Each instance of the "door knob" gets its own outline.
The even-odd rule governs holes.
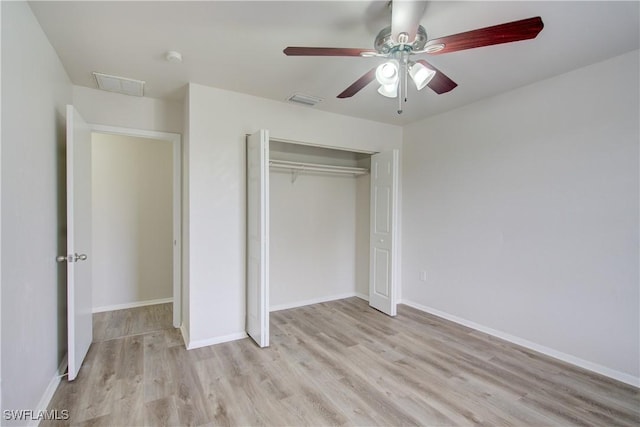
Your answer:
[[[57,256],[56,259],[57,262],[66,262],[64,261],[72,262],[83,261],[87,259],[87,255],[85,254],[80,254],[74,253],[76,254],[63,255]]]

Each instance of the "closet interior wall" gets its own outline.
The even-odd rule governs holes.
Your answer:
[[[357,175],[272,167],[270,169],[270,310],[272,311],[357,295],[366,298],[368,294],[369,268],[369,212],[370,182],[368,173]],[[271,139],[270,144],[270,160],[343,167],[363,168],[368,171],[370,164],[370,154],[346,151],[279,141]]]

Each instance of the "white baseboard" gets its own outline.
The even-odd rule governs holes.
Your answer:
[[[189,349],[189,334],[187,330],[186,331],[185,326],[184,322],[183,322],[179,329],[181,333],[185,347],[185,348]]]
[[[64,376],[67,372],[68,364],[68,354],[65,354],[59,366],[58,371],[58,376],[60,377]]]
[[[33,413],[37,414],[44,413],[47,409],[56,390],[67,370],[67,355],[65,355],[55,374],[49,383],[35,409]],[[26,425],[34,427],[39,425],[40,420],[33,419]],[[67,408],[52,408],[60,410]]]
[[[355,296],[363,300],[368,301],[369,301],[369,296],[368,294],[364,294],[357,292],[356,291]]]
[[[232,341],[246,338],[248,336],[246,332],[240,332],[223,336],[215,337],[207,339],[192,341],[184,341],[188,343],[186,347],[188,351],[189,350]]]
[[[640,377],[636,377],[559,351],[498,330],[493,329],[454,315],[404,299],[401,303],[416,309],[473,329],[496,337],[568,363],[622,382],[636,387],[640,387]]]
[[[290,303],[277,305],[270,307],[270,312],[272,312],[294,308],[296,308],[314,304],[322,303],[337,300],[358,296],[360,296],[354,292],[345,293],[322,297]]]
[[[92,307],[92,313],[97,313],[102,312],[120,310],[159,304],[170,303],[174,302],[172,296],[171,298],[167,298],[150,300],[119,304],[106,306],[96,307]]]

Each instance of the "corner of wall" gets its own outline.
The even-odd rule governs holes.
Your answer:
[[[183,106],[182,153],[182,243],[181,247],[182,251],[182,322],[181,329],[187,348],[189,344],[190,320],[190,225],[190,214],[189,171],[190,121],[191,83],[189,83],[186,89],[186,93]]]

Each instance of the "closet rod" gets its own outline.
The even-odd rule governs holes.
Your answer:
[[[270,160],[270,166],[274,168],[283,169],[305,171],[322,172],[339,173],[355,175],[360,175],[368,173],[368,169],[356,167],[348,167],[307,163],[278,160]]]

